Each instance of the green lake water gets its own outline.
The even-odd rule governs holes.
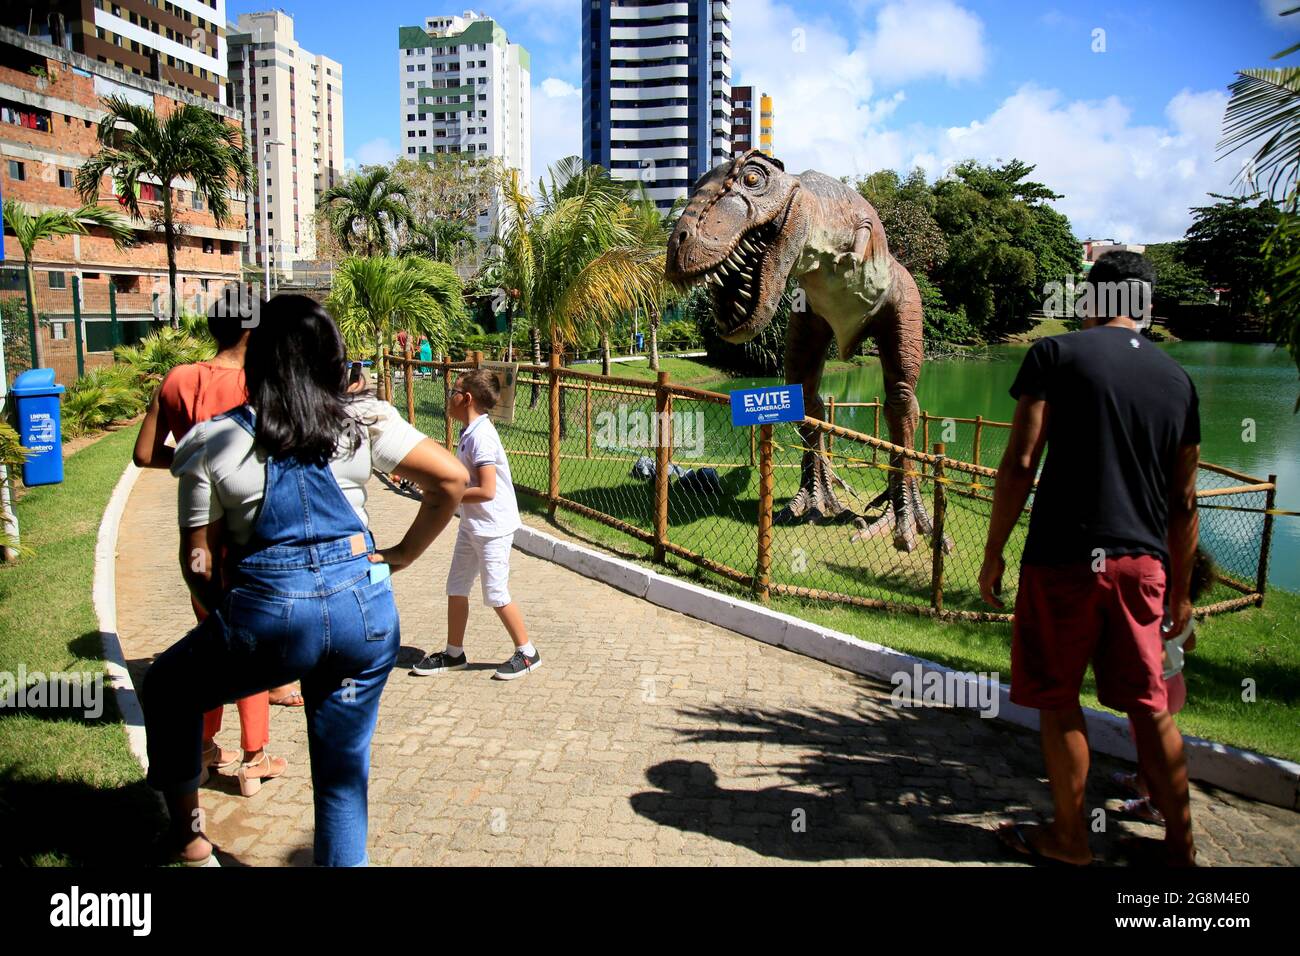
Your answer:
[[[1183,342],[1162,346],[1189,372],[1199,392],[1202,418],[1202,459],[1256,476],[1278,475],[1278,508],[1300,512],[1300,417],[1292,413],[1298,387],[1296,366],[1285,351],[1271,346],[1209,342]],[[929,360],[924,366],[917,394],[922,408],[935,416],[976,417],[1010,422],[1015,403],[1007,393],[1027,346],[996,346],[982,359]],[[1270,584],[1300,592],[1300,517],[1275,518],[1270,563]],[[1259,519],[1237,521],[1237,514],[1203,512],[1207,541],[1215,555],[1245,552],[1258,547]],[[869,402],[884,393],[879,365],[873,362],[856,370],[827,373],[821,392],[839,401]],[[995,468],[1004,444],[1005,431],[985,428],[980,462]],[[873,426],[873,410],[837,409],[836,424],[870,433]],[[948,454],[970,460],[973,428],[957,425]],[[939,422],[931,422],[930,442],[944,440]],[[768,383],[769,379],[729,383],[732,388]],[[1247,440],[1248,420],[1253,421],[1253,441]]]

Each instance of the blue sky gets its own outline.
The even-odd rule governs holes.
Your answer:
[[[1300,0],[1134,0],[1088,3],[1021,0],[732,0],[734,83],[759,86],[776,97],[776,153],[793,169],[817,168],[835,175],[865,174],[879,168],[922,166],[933,179],[958,160],[1019,158],[1039,164],[1038,176],[1066,197],[1057,204],[1080,234],[1142,242],[1178,238],[1188,222],[1187,207],[1201,202],[1208,190],[1232,191],[1238,159],[1215,160],[1225,92],[1237,68],[1269,65],[1270,55],[1300,38],[1300,15],[1281,21],[1276,12]],[[463,9],[468,1],[438,5],[383,1],[281,0],[279,7],[294,17],[297,40],[309,50],[333,57],[344,66],[345,154],[363,164],[393,157],[398,143],[397,27]],[[475,8],[495,17],[533,54],[534,172],[580,148],[580,0],[484,0]],[[228,18],[266,5],[228,0]]]

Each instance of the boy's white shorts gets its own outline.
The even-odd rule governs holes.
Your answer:
[[[514,533],[493,537],[483,537],[471,534],[462,523],[456,539],[446,586],[447,596],[469,596],[475,577],[479,576],[484,604],[494,608],[503,607],[511,603],[508,587],[509,563]]]

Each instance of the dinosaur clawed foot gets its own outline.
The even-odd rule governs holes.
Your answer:
[[[870,504],[869,510],[883,504],[883,511],[875,518],[856,517],[855,522],[856,529],[849,540],[856,543],[872,539],[892,531],[894,547],[901,552],[910,553],[916,549],[919,537],[930,537],[933,545],[934,524],[920,496],[917,479],[908,479],[883,493]],[[945,534],[942,545],[945,554],[953,552],[954,544],[950,536]]]
[[[811,460],[811,473],[799,491],[772,519],[776,525],[787,525],[805,523],[821,524],[852,520],[855,516],[851,509],[844,504],[836,494],[836,488],[842,488],[852,495],[852,489],[834,473],[824,453],[817,453]]]

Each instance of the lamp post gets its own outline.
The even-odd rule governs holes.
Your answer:
[[[264,272],[264,301],[269,301],[271,293],[271,272],[269,252],[269,205],[266,188],[263,184],[263,178],[259,177],[259,188],[262,198],[262,229]],[[265,163],[263,173],[269,169],[271,147],[284,145],[284,141],[274,140],[265,141],[264,148]]]

